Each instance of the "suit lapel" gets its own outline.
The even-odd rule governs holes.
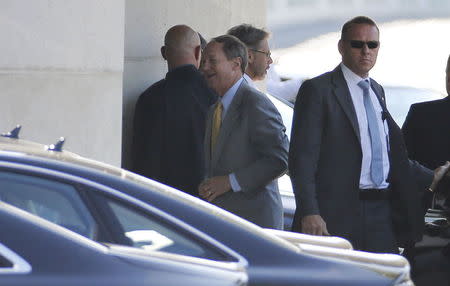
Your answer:
[[[392,147],[391,149],[392,144],[402,144],[403,136],[400,128],[392,117],[387,109],[386,105],[385,96],[384,92],[382,88],[376,81],[371,78],[370,83],[371,81],[371,87],[375,94],[382,108],[383,116],[384,120],[386,120],[389,132],[388,136],[387,149],[391,167],[393,162],[391,151]],[[388,176],[390,177],[390,173]],[[388,181],[390,180],[388,177]]]
[[[371,87],[377,97],[378,100],[382,108],[383,112],[384,112],[388,113],[385,100],[385,96],[383,91],[381,87],[376,81],[371,78],[370,81],[371,83]]]
[[[243,81],[239,87],[230,105],[222,122],[217,141],[216,146],[212,155],[211,164],[213,167],[216,163],[224,147],[227,138],[232,131],[235,124],[239,122],[239,118],[241,113],[241,103],[247,87],[248,89],[248,84]]]
[[[356,113],[350,93],[346,82],[340,67],[339,65],[332,73],[332,81],[334,85],[334,93],[337,98],[339,103],[350,121],[354,131],[359,141],[361,141],[358,123]]]

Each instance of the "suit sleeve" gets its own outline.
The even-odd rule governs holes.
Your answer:
[[[289,156],[289,172],[292,183],[297,205],[297,213],[301,216],[311,215],[320,213],[316,196],[316,175],[321,147],[323,124],[323,95],[321,95],[311,81],[306,81],[300,87],[294,109]]]
[[[416,159],[416,156],[414,142],[415,141],[414,136],[415,120],[417,112],[417,107],[413,104],[410,109],[408,113],[404,123],[402,127],[402,131],[404,139],[408,154],[410,168],[413,176],[417,181],[418,186],[420,191],[425,191],[430,185],[433,178],[433,171],[423,166],[419,163],[412,159]]]
[[[281,117],[277,109],[264,94],[251,97],[255,100],[248,101],[246,110],[249,118],[249,137],[250,143],[258,158],[249,165],[234,172],[238,182],[243,191],[254,191],[259,189],[284,173],[287,169],[288,149],[289,143]]]
[[[409,160],[409,163],[412,175],[415,179],[417,183],[420,192],[421,191],[426,191],[431,184],[432,180],[433,180],[434,172],[431,170],[422,165],[416,161],[412,160]]]
[[[414,119],[415,109],[414,105],[412,105],[408,113],[404,123],[402,127],[402,131],[407,150],[409,159],[410,158],[415,159],[416,155],[414,149],[415,151],[414,144]]]
[[[145,130],[146,114],[145,109],[146,109],[144,96],[141,95],[138,100],[135,106],[135,110],[133,124],[133,129],[132,152],[132,159],[131,170],[137,173],[142,174],[144,170],[144,163],[142,159],[142,155],[145,150],[145,132],[142,131]]]
[[[164,162],[162,156],[163,152],[153,152],[156,150],[162,150],[165,143],[165,138],[161,134],[161,122],[163,122],[163,111],[161,99],[164,98],[159,86],[152,86],[140,96],[136,104],[133,126],[132,160],[132,171],[141,175],[161,181],[161,176],[163,171],[161,167]]]

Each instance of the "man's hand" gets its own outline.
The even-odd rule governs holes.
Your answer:
[[[437,186],[440,181],[445,175],[450,176],[450,171],[449,173],[450,167],[450,162],[448,161],[443,165],[435,169],[433,181],[430,186],[430,191],[435,191]]]
[[[302,229],[302,233],[324,236],[326,235],[330,235],[328,232],[325,221],[324,221],[320,215],[307,215],[309,216],[304,216],[301,221]]]
[[[216,198],[221,195],[231,190],[231,185],[228,176],[218,176],[207,179],[201,183],[198,190],[201,197],[205,199],[210,202],[211,202]]]

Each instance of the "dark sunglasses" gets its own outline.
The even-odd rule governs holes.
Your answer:
[[[355,49],[362,49],[366,44],[369,49],[376,49],[379,45],[379,41],[367,41],[367,42],[356,40],[348,40],[348,43],[349,41],[351,47]]]

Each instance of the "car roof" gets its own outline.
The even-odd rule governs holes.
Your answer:
[[[187,205],[221,218],[231,225],[220,225],[221,233],[226,229],[233,229],[232,225],[253,234],[252,239],[258,237],[258,240],[252,240],[252,245],[257,246],[265,245],[258,242],[260,240],[270,241],[279,247],[269,248],[252,255],[253,262],[263,265],[267,262],[264,253],[278,253],[281,259],[276,262],[288,265],[298,265],[309,264],[303,271],[310,271],[319,265],[323,267],[337,267],[336,263],[330,259],[306,254],[297,256],[301,251],[299,247],[277,236],[270,234],[260,227],[211,204],[162,184],[135,174],[126,170],[88,159],[73,153],[65,151],[57,152],[51,151],[44,145],[18,139],[0,138],[0,168],[15,166],[20,169],[41,168],[63,173],[67,170],[79,170],[71,175],[80,175],[93,170],[116,176],[116,180],[123,179],[124,183],[129,180],[147,187],[151,186],[152,191],[163,193]],[[384,279],[374,272],[354,267],[348,263],[342,264],[338,262],[339,266],[342,271],[353,269],[365,279],[370,275],[374,279]],[[241,241],[247,238],[241,234],[231,239]],[[318,275],[324,275],[322,270],[309,278]],[[75,169],[80,166],[85,169]],[[179,212],[175,217],[180,218]],[[243,248],[250,246],[243,244]],[[163,205],[160,201],[159,208]],[[145,201],[137,197],[138,200]]]
[[[259,236],[271,241],[279,246],[298,252],[298,248],[284,240],[274,235],[270,235],[261,228],[239,217],[213,205],[176,189],[158,182],[133,173],[124,169],[94,160],[86,158],[74,153],[65,150],[59,151],[53,151],[49,150],[49,146],[21,139],[17,139],[0,137],[0,160],[6,157],[13,161],[23,159],[30,161],[38,161],[39,165],[42,161],[71,167],[87,169],[105,174],[110,175],[121,180],[132,182],[146,188],[150,188],[154,191],[177,200],[208,213],[216,215],[227,221]]]
[[[8,138],[4,137],[0,137],[0,151],[14,153],[20,156],[29,156],[38,158],[42,158],[54,160],[61,162],[65,162],[95,169],[99,171],[106,172],[115,175],[119,175],[121,176],[126,175],[127,171],[123,169],[83,157],[75,153],[63,150],[64,151],[54,151],[50,150],[50,146],[37,143],[21,139]]]

